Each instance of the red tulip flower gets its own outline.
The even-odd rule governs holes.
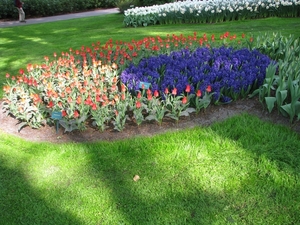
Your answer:
[[[206,91],[209,93],[212,91],[211,88],[210,84],[208,87],[207,85]]]
[[[177,89],[175,87],[172,91],[173,96],[174,95],[177,95]]]
[[[182,103],[185,104],[187,103],[187,97],[185,95],[182,100]]]
[[[141,92],[138,92],[137,97],[139,100],[141,97]]]
[[[49,102],[47,107],[49,108],[53,108],[54,104],[53,101],[51,101]]]
[[[185,91],[188,93],[190,93],[191,89],[190,85],[187,85]]]
[[[147,95],[151,95],[152,93],[150,89],[147,89],[147,93],[146,91]]]
[[[66,117],[67,115],[67,113],[64,109],[62,112],[62,117]]]
[[[202,94],[201,90],[198,90],[196,94],[197,97],[201,97],[202,95]]]
[[[97,110],[97,106],[94,102],[92,105],[92,110]]]
[[[74,112],[74,116],[73,114],[74,118],[78,118],[79,117],[79,113],[76,109]]]
[[[138,110],[141,106],[141,103],[142,102],[138,101],[136,103],[136,107]]]

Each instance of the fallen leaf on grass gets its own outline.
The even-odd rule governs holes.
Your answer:
[[[133,179],[136,183],[140,178],[139,175],[135,175],[133,178]]]

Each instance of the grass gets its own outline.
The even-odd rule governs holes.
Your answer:
[[[263,122],[252,116],[244,114],[206,128],[197,128],[145,138],[133,138],[125,141],[73,144],[56,145],[44,143],[31,143],[1,133],[0,152],[0,199],[0,216],[3,224],[297,224],[300,220],[300,174],[300,136],[286,128]],[[141,177],[137,182],[133,181],[134,174]]]
[[[300,224],[300,218],[300,136],[287,128],[263,122],[255,117],[243,114],[205,128],[201,127],[144,138],[140,137],[114,142],[52,144],[28,142],[0,131],[0,220],[3,225],[25,224],[182,224]],[[13,74],[28,63],[38,63],[43,60],[43,55],[51,55],[55,52],[66,51],[71,47],[75,49],[99,40],[103,43],[110,38],[114,40],[124,40],[139,39],[147,36],[177,33],[190,34],[196,31],[200,33],[219,34],[228,31],[235,33],[281,32],[286,35],[293,34],[300,37],[299,19],[271,18],[253,21],[240,21],[221,24],[200,24],[157,26],[142,28],[123,28],[121,15],[109,15],[97,17],[0,29],[0,84],[4,81],[6,72]],[[141,177],[137,182],[133,181],[134,174]]]

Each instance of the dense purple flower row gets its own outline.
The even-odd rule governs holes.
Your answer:
[[[271,62],[270,58],[255,50],[250,52],[247,48],[236,50],[232,48],[221,47],[212,49],[206,48],[198,48],[194,51],[187,49],[175,52],[171,52],[170,55],[163,55],[144,58],[140,61],[138,65],[131,64],[121,73],[121,81],[126,84],[131,91],[139,89],[139,82],[146,82],[151,84],[151,89],[160,91],[162,94],[166,87],[170,89],[176,87],[179,95],[184,93],[187,84],[191,85],[191,94],[198,90],[205,91],[206,87],[210,84],[214,95],[214,101],[220,100],[226,102],[240,94],[249,90],[249,87],[258,86],[262,84],[265,77],[266,69]]]

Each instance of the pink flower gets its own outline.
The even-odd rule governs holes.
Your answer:
[[[78,118],[79,117],[79,113],[76,109],[74,112],[74,116],[73,114],[74,118]]]
[[[208,87],[207,85],[206,91],[209,93],[212,91],[211,88],[210,84]]]
[[[201,97],[202,95],[202,94],[201,90],[198,90],[196,94],[197,97]]]
[[[191,90],[191,89],[190,85],[187,85],[185,90],[188,94]]]
[[[136,107],[138,110],[141,106],[141,103],[142,102],[138,101],[136,103]]]
[[[177,95],[177,88],[174,88],[172,91],[173,96],[174,95]]]
[[[187,97],[185,95],[182,100],[182,103],[185,104],[187,103]]]

